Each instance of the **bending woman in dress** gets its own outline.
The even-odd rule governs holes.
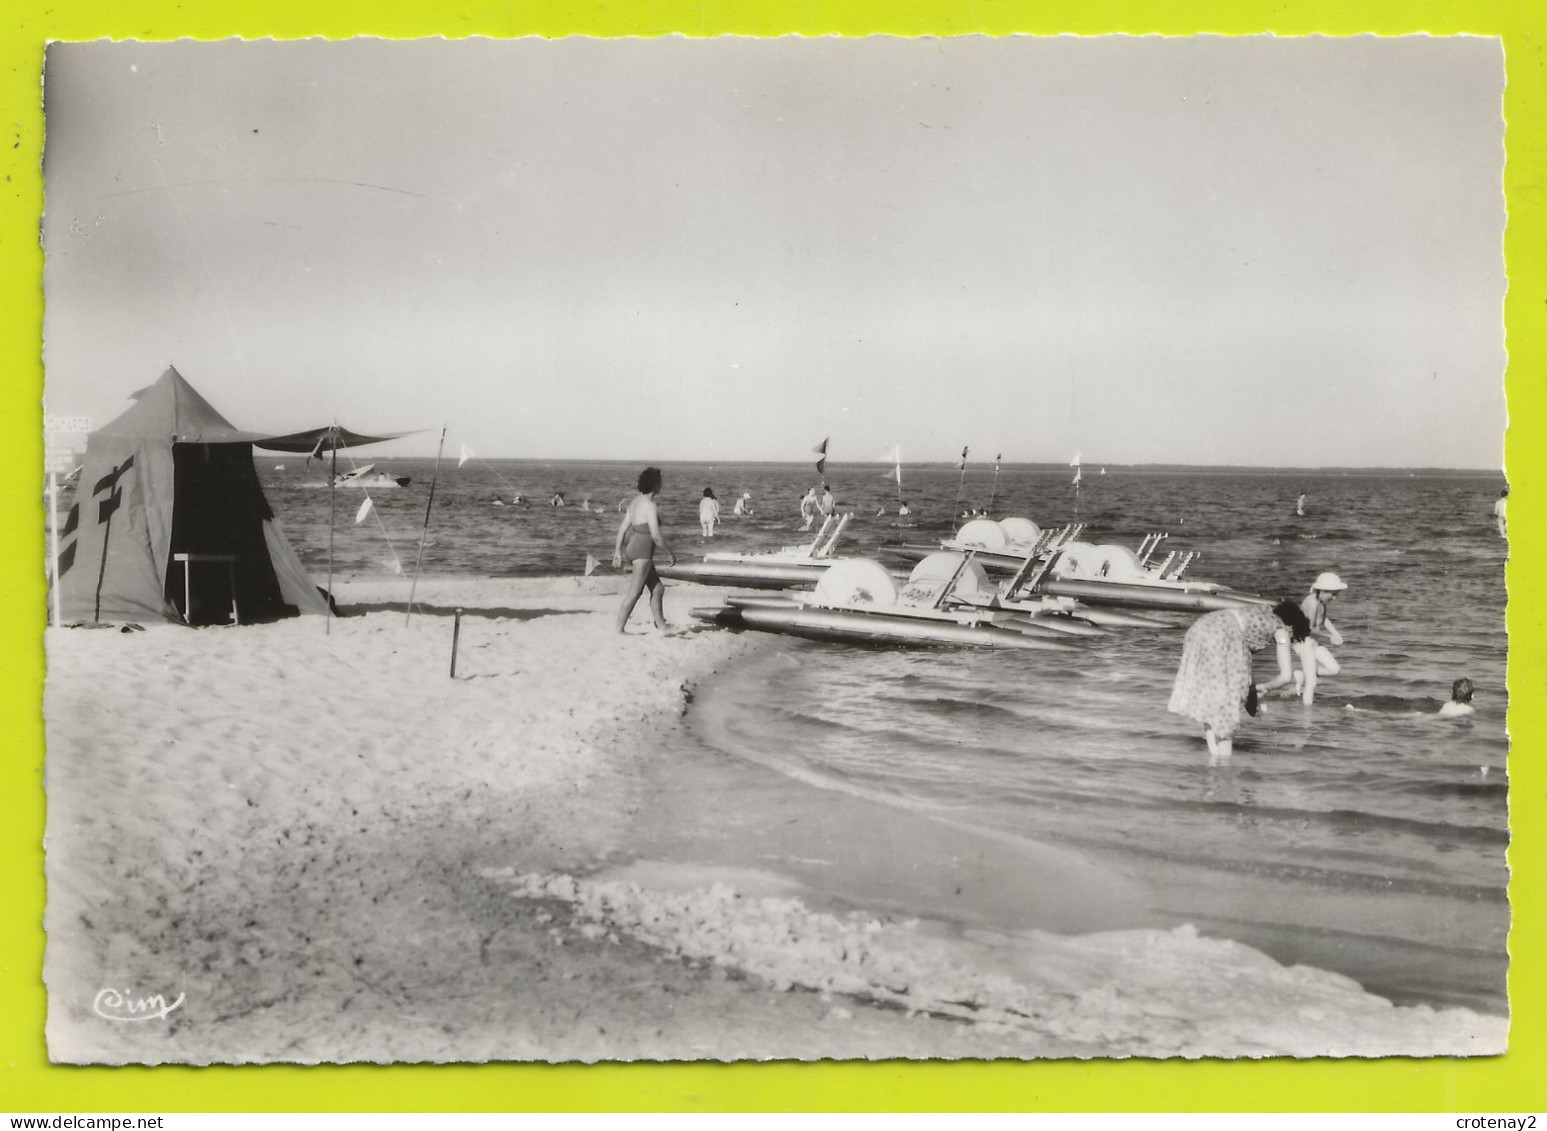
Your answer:
[[[1251,605],[1209,612],[1194,622],[1183,639],[1183,653],[1167,710],[1202,723],[1212,763],[1229,758],[1233,752],[1233,737],[1250,694],[1272,691],[1295,680],[1294,662],[1297,658],[1303,675],[1302,701],[1312,703],[1316,681],[1316,662],[1308,618],[1294,601],[1285,599],[1272,607]],[[1271,642],[1275,644],[1278,672],[1271,681],[1252,685],[1252,655]]]
[[[637,483],[638,493],[626,508],[617,532],[613,565],[619,568],[625,560],[631,564],[632,575],[618,614],[617,629],[621,634],[639,598],[646,588],[650,589],[650,606],[655,627],[662,630],[667,627],[663,610],[664,585],[654,566],[653,555],[657,546],[670,555],[672,564],[676,564],[676,556],[661,534],[656,498],[662,487],[662,473],[657,467],[647,467],[640,475]]]

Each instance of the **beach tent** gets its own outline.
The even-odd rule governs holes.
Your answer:
[[[242,623],[305,613],[327,615],[328,605],[276,525],[255,471],[251,449],[271,437],[237,430],[172,367],[156,383],[132,395],[134,406],[90,435],[75,500],[62,529],[58,569],[62,616],[67,622],[172,621],[192,623],[225,623],[235,609]]]

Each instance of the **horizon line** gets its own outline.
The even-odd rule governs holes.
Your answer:
[[[1002,461],[1000,469],[1028,469],[1063,472],[1072,467],[1126,470],[1239,471],[1251,472],[1342,473],[1451,473],[1508,475],[1505,467],[1468,467],[1433,465],[1346,465],[1204,464],[1153,462],[1127,464],[1086,460],[1077,465],[1056,461]],[[764,465],[814,468],[814,460],[679,458],[624,458],[610,457],[485,455],[477,452],[472,459],[552,463],[556,462],[634,465]],[[963,469],[958,460],[935,460],[901,461],[901,466],[924,469],[994,470],[994,464],[971,462]],[[845,461],[829,460],[827,469],[871,468],[892,462],[888,460],[867,460]],[[380,459],[413,459],[434,460],[435,456],[381,455]]]

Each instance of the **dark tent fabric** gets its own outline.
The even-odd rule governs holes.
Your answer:
[[[172,367],[153,385],[134,394],[135,405],[88,437],[86,454],[59,552],[61,613],[66,622],[173,621],[198,624],[227,621],[234,601],[244,623],[304,613],[327,615],[326,603],[275,523],[253,466],[252,445],[266,437],[234,428]],[[176,560],[181,553],[207,559],[190,563]]]

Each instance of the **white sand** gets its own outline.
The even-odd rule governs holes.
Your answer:
[[[629,637],[611,632],[619,580],[420,580],[418,600],[439,610],[464,606],[457,680],[448,677],[452,618],[381,609],[343,618],[223,629],[50,630],[47,694],[49,1052],[55,1060],[77,1062],[579,1059],[912,1056],[1164,1055],[1484,1052],[1502,1048],[1505,1022],[1457,1010],[1396,1009],[1335,975],[1281,967],[1250,949],[1175,932],[960,937],[939,926],[814,911],[777,877],[621,871],[649,760],[670,757],[692,689],[758,641],[712,630],[656,635],[641,606]],[[404,584],[345,583],[336,587],[346,610],[403,600]],[[183,1002],[164,1017],[129,1021],[109,991]],[[674,589],[667,612],[678,620],[712,593]]]

